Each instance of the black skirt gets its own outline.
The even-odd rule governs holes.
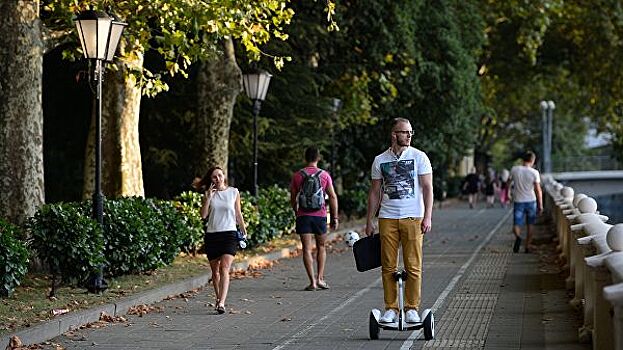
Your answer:
[[[235,256],[238,249],[238,243],[236,231],[224,231],[220,232],[206,232],[204,235],[204,247],[207,257],[210,261],[218,258],[225,254]]]

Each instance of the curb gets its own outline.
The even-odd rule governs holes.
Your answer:
[[[125,316],[134,305],[152,304],[163,300],[170,296],[184,293],[208,285],[212,273],[207,273],[198,276],[146,291],[121,299],[114,303],[103,304],[89,309],[66,314],[56,318],[2,337],[0,341],[0,349],[8,348],[11,338],[17,336],[22,342],[24,346],[41,343],[61,335],[66,332],[80,327],[86,324],[99,321],[102,312],[112,316]],[[298,244],[269,253],[250,257],[245,261],[232,264],[232,270],[246,270],[251,266],[256,266],[264,262],[277,260],[290,257],[300,248]],[[361,230],[364,224],[357,224],[352,227],[329,233],[327,237],[329,241],[333,241],[339,236],[350,230]]]

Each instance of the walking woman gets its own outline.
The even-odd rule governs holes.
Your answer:
[[[192,184],[195,188],[204,192],[203,204],[201,210],[201,216],[205,221],[204,249],[209,260],[212,273],[212,280],[216,296],[216,310],[220,315],[226,312],[225,306],[230,280],[229,272],[238,247],[237,230],[237,225],[242,233],[246,238],[246,227],[241,210],[240,194],[237,188],[228,186],[222,168],[213,166],[202,179],[197,178]]]

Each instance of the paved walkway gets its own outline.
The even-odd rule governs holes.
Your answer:
[[[57,346],[68,349],[402,349],[590,349],[590,345],[577,344],[578,316],[568,307],[563,275],[559,274],[555,264],[545,265],[539,262],[539,254],[511,253],[510,211],[502,208],[469,210],[464,203],[434,211],[433,231],[425,238],[424,274],[422,307],[434,309],[436,321],[436,339],[426,342],[419,331],[381,331],[379,340],[368,340],[368,316],[371,308],[379,308],[383,299],[379,270],[362,273],[356,272],[351,250],[338,241],[328,257],[327,279],[331,286],[328,291],[304,292],[307,281],[300,258],[282,260],[271,269],[263,270],[259,276],[234,280],[231,286],[227,314],[218,316],[213,307],[214,295],[210,287],[155,303],[147,314],[131,315],[120,322],[99,324],[69,332],[43,345],[44,349],[53,349]],[[552,237],[543,225],[538,238],[541,243],[547,243]],[[545,256],[552,245],[542,244],[539,252]]]

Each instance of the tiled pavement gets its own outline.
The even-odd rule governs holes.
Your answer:
[[[418,349],[589,349],[590,345],[577,344],[577,317],[567,305],[567,299],[562,276],[553,269],[542,268],[536,254],[511,253],[510,212],[501,208],[469,210],[466,205],[458,205],[434,211],[433,231],[426,236],[422,307],[435,310],[436,326],[436,339],[425,342],[419,331],[401,332],[382,330],[379,340],[368,340],[368,310],[382,306],[382,292],[379,270],[356,273],[351,251],[341,243],[336,243],[336,250],[328,256],[327,277],[331,290],[310,292],[301,291],[307,283],[300,258],[282,260],[271,269],[262,271],[261,277],[238,279],[232,282],[227,315],[217,315],[212,305],[214,297],[210,288],[201,289],[197,293],[156,303],[153,311],[143,316],[129,316],[126,321],[94,329],[79,329],[53,339],[43,348],[53,348],[58,345],[68,349]]]

